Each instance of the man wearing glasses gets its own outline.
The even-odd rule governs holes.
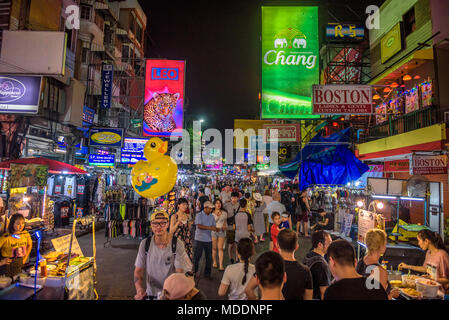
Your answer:
[[[135,262],[134,281],[137,293],[134,298],[137,300],[141,300],[145,298],[152,300],[157,299],[157,296],[161,294],[164,282],[167,277],[174,273],[182,273],[186,270],[190,270],[191,265],[183,244],[181,240],[171,237],[168,232],[169,222],[169,217],[166,211],[158,207],[151,216],[150,223],[153,234],[152,238],[143,239],[140,244],[138,254]],[[144,275],[146,279],[146,291],[143,283]]]

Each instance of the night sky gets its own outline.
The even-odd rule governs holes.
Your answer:
[[[260,59],[259,28],[259,6],[267,3],[260,0],[250,0],[206,1],[202,0],[170,1],[139,0],[147,16],[147,33],[145,54],[147,58],[162,58],[186,60],[186,119],[206,119],[203,128],[217,128],[221,130],[233,127],[233,118],[248,119],[258,119],[259,115]],[[365,5],[382,2],[374,0],[328,0],[315,2],[322,4],[330,3],[328,20],[344,22],[349,16],[351,20],[356,19],[355,13],[364,14]],[[286,1],[292,4],[303,4],[307,1]],[[269,4],[283,4],[280,0]],[[366,15],[360,15],[360,20],[364,21]],[[344,6],[350,4],[351,10]]]

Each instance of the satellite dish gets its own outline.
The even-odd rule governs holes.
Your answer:
[[[419,175],[414,175],[408,180],[407,184],[407,188],[408,196],[411,197],[425,197],[426,195],[428,185],[428,181],[426,177]]]

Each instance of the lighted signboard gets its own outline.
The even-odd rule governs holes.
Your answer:
[[[372,88],[368,85],[343,85],[330,84],[326,85],[313,85],[313,112],[316,114],[373,114],[372,93]]]
[[[112,167],[114,166],[115,160],[115,155],[105,155],[89,154],[89,165],[93,166]]]
[[[124,145],[121,151],[121,163],[133,164],[140,160],[147,160],[143,154],[143,150],[145,145],[149,138],[124,138]]]
[[[318,26],[318,7],[314,6],[303,7],[299,6],[262,6],[262,88],[261,103],[263,119],[274,119],[279,118],[302,119],[319,118],[320,116],[312,114],[312,85],[319,83],[319,49]]]
[[[326,37],[332,39],[360,39],[364,38],[364,29],[363,27],[359,27],[353,24],[347,24],[329,23],[326,28]]]
[[[402,50],[402,46],[401,27],[400,23],[397,23],[381,40],[381,62],[384,63],[400,51]]]
[[[88,126],[92,125],[94,120],[95,114],[95,110],[90,108],[86,106],[84,106],[83,109],[83,123],[82,121],[83,126]]]
[[[90,137],[89,140],[89,146],[94,147],[94,146],[105,147],[110,147],[121,148],[123,143],[123,128],[92,128],[89,132]]]
[[[113,80],[113,65],[111,64],[104,64],[102,68],[102,84],[101,105],[100,103],[101,108],[108,109],[111,107],[112,88]]]
[[[143,126],[143,136],[182,136],[183,122],[184,88],[185,61],[171,60],[147,59],[146,63],[145,88]]]
[[[2,75],[0,78],[0,113],[29,114],[37,114],[39,106],[39,99],[41,91],[42,76],[30,76]]]

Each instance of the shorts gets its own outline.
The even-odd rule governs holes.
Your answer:
[[[235,242],[235,230],[228,230],[226,231],[226,235],[227,243],[230,244],[236,243]]]
[[[301,222],[302,221],[307,223],[309,221],[308,216],[308,212],[306,213],[302,213],[302,214],[298,216],[298,222]]]
[[[211,234],[212,238],[225,238],[225,236],[226,236],[224,231],[222,230],[218,232],[212,231]]]

